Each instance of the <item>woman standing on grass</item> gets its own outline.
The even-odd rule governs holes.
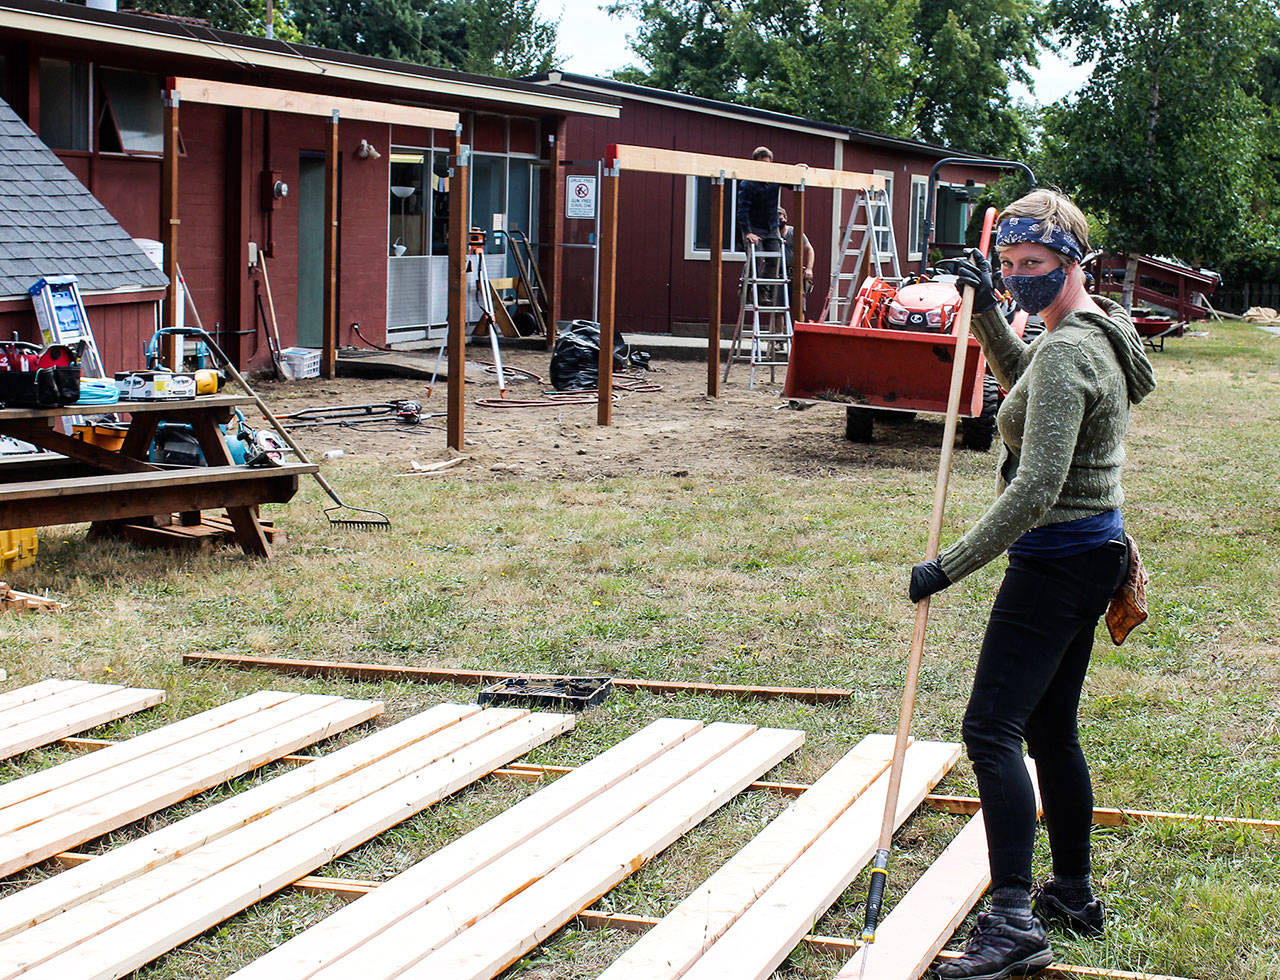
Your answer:
[[[1022,309],[1042,316],[1047,332],[1028,346],[1012,331],[998,307],[991,266],[979,252],[941,265],[975,290],[973,329],[1000,384],[1009,392],[996,417],[1002,441],[995,503],[960,540],[912,570],[909,597],[915,602],[963,578],[1007,550],[1010,560],[987,625],[962,730],[975,773],[987,832],[991,870],[991,911],[979,916],[964,955],[933,967],[942,980],[990,980],[1039,972],[1053,959],[1044,924],[1052,922],[1089,935],[1102,932],[1103,908],[1090,889],[1090,840],[1093,800],[1089,771],[1077,738],[1077,711],[1096,626],[1127,570],[1120,473],[1130,408],[1154,389],[1154,373],[1130,318],[1117,303],[1087,294],[1081,261],[1087,249],[1087,225],[1082,211],[1058,192],[1037,189],[1003,211],[995,240],[1004,283]],[[1032,896],[1032,852],[1036,821],[1035,796],[1022,756],[1023,739],[1035,761],[1054,873]]]

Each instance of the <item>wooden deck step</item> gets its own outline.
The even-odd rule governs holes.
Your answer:
[[[381,702],[356,701],[329,696],[273,692],[260,692],[10,783],[0,787],[0,876],[6,875],[108,832],[380,714]]]
[[[132,689],[116,685],[98,684],[84,681],[52,679],[0,694],[0,759],[5,759],[161,703],[165,700],[165,691],[152,689]]]
[[[227,831],[226,822],[209,820],[218,807],[187,819],[202,822],[194,831],[176,823],[160,848],[168,859],[150,868],[150,856],[157,852],[148,836],[125,846],[105,888],[102,880],[81,892],[93,895],[0,942],[0,979],[118,978],[446,796],[573,726],[573,716],[508,709],[459,709],[448,706],[408,720],[404,744],[394,749],[392,737],[383,737],[373,751],[359,743],[221,805],[224,818],[237,802]],[[63,874],[93,873],[95,862],[112,860],[116,852]],[[5,904],[28,897],[24,892],[0,904],[0,919],[6,919]],[[292,785],[283,793],[273,785],[287,779]],[[307,787],[306,777],[329,782]],[[175,853],[184,840],[192,849]],[[316,766],[329,768],[314,777]],[[193,844],[205,835],[208,843]]]
[[[236,974],[238,980],[316,977],[454,976],[455,966],[440,966],[440,958],[470,960],[478,949],[486,962],[474,968],[490,976],[520,956],[802,744],[802,733],[732,725],[663,720],[654,724],[427,859]]]
[[[884,773],[820,836],[683,975],[686,980],[765,979],[775,971],[833,903],[844,892],[874,854],[886,801],[889,772]],[[952,743],[918,742],[907,749],[896,819],[900,826],[958,759],[960,746]]]
[[[601,980],[658,980],[678,978],[776,881],[889,766],[893,749],[892,735],[868,735],[784,811],[616,961],[601,976]]]

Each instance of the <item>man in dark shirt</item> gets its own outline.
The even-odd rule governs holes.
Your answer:
[[[776,184],[757,181],[739,181],[736,202],[737,226],[746,250],[747,245],[754,245],[757,252],[780,252],[782,246],[778,210],[780,202],[780,187]],[[778,278],[778,259],[758,259],[757,276],[764,278]],[[773,155],[769,148],[760,146],[753,151],[752,160],[773,162]],[[772,305],[775,293],[772,285],[760,289],[761,304]]]

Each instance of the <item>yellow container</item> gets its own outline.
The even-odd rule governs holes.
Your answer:
[[[35,562],[38,546],[38,540],[35,528],[0,531],[0,573],[24,567]]]

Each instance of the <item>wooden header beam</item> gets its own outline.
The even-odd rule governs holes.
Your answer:
[[[183,101],[327,117],[337,110],[342,119],[395,124],[453,131],[459,122],[459,113],[453,112],[264,87],[218,82],[192,78],[175,78],[169,86],[179,92]]]
[[[699,176],[762,181],[783,185],[855,190],[885,189],[885,178],[879,175],[809,167],[802,164],[783,164],[625,144],[610,144],[606,152],[606,167],[615,164],[623,170],[642,172]]]

